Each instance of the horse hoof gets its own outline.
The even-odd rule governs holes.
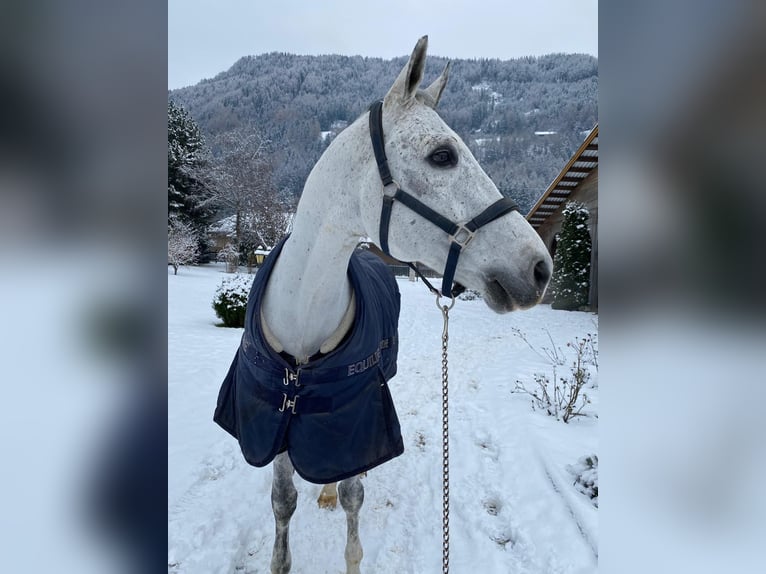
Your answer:
[[[317,501],[319,508],[322,509],[334,510],[337,506],[337,494],[333,495],[327,494],[323,492],[320,495]]]

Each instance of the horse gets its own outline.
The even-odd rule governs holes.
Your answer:
[[[445,269],[441,295],[449,298],[465,287],[476,290],[491,309],[499,313],[532,307],[541,300],[551,276],[552,261],[542,241],[509,198],[504,198],[457,134],[448,127],[435,110],[449,77],[449,62],[439,77],[425,89],[420,89],[424,71],[428,38],[420,37],[408,61],[385,96],[336,137],[309,174],[296,213],[291,234],[282,242],[262,284],[251,291],[247,322],[257,325],[263,356],[279,354],[290,359],[282,380],[252,399],[228,389],[222,386],[216,421],[242,441],[243,420],[251,421],[241,411],[263,406],[283,438],[289,426],[310,420],[308,412],[323,413],[322,425],[331,422],[333,397],[316,399],[312,408],[304,392],[311,387],[304,378],[318,355],[332,357],[363,319],[368,325],[370,310],[358,301],[374,283],[383,285],[385,305],[379,305],[384,321],[396,328],[399,295],[395,280],[378,275],[351,281],[351,269],[360,268],[355,255],[360,238],[368,238],[397,260],[422,263],[433,269]],[[276,529],[270,569],[273,574],[290,572],[289,523],[298,503],[293,477],[300,458],[331,456],[332,442],[325,453],[306,454],[300,440],[308,440],[324,427],[314,425],[309,432],[280,439],[263,452],[244,456],[252,465],[261,466],[273,461],[272,504]],[[398,425],[392,405],[384,415],[391,442],[378,458],[330,474],[340,479],[326,481],[319,498],[319,506],[335,508],[338,498],[347,517],[346,574],[359,574],[363,552],[359,537],[359,514],[364,499],[361,472],[402,453],[401,436],[397,439]],[[382,389],[395,371],[396,335],[387,335],[368,357],[348,366],[348,377],[369,373],[387,361],[388,371],[374,374],[371,385]],[[262,355],[253,354],[246,331],[241,347],[240,361],[251,361],[251,366],[233,364],[228,379],[243,378],[241,368],[261,368]],[[236,403],[239,418],[225,426],[221,413]],[[321,484],[324,475],[298,470],[303,477]],[[351,428],[364,428],[367,418],[355,421]],[[377,398],[368,404],[382,409]],[[371,422],[379,415],[369,412]]]

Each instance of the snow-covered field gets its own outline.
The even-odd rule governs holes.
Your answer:
[[[544,353],[537,354],[511,330],[517,327],[535,348],[550,347],[547,329],[558,347],[571,354],[566,342],[597,330],[596,314],[556,311],[546,305],[507,315],[495,315],[480,301],[458,301],[450,316],[451,571],[455,573],[583,574],[596,572],[598,551],[597,510],[588,498],[577,491],[567,468],[584,455],[598,454],[597,435],[597,371],[592,367],[589,414],[565,424],[530,408],[530,397],[512,391],[518,378],[532,389],[534,372],[553,374]],[[210,302],[224,275],[220,265],[180,268],[178,276],[168,275],[169,399],[168,426],[168,572],[183,574],[268,573],[274,526],[270,503],[271,469],[251,467],[241,458],[236,441],[211,421],[218,390],[239,342],[242,330],[220,328]],[[399,278],[402,299],[398,372],[390,386],[402,427],[406,453],[371,471],[363,480],[366,498],[361,513],[360,537],[364,548],[363,572],[428,574],[441,571],[441,472],[440,339],[443,319],[426,287]],[[321,488],[297,478],[298,508],[291,522],[292,572],[297,574],[344,573],[345,516],[342,510],[320,510],[315,502]],[[558,367],[559,376],[567,372],[565,367]]]

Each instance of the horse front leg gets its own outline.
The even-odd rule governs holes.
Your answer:
[[[275,540],[271,563],[271,574],[288,574],[291,568],[291,556],[289,548],[289,522],[297,506],[297,491],[293,482],[294,469],[286,451],[276,456],[273,465],[273,480],[271,498],[276,526]]]
[[[338,492],[341,505],[347,515],[347,542],[345,550],[345,557],[347,570],[345,574],[360,574],[360,564],[363,556],[363,552],[359,537],[359,512],[362,506],[364,498],[364,489],[359,475],[339,482]]]

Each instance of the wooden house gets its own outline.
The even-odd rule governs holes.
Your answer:
[[[565,204],[570,201],[577,201],[584,204],[589,210],[589,227],[592,243],[589,306],[592,310],[597,310],[598,306],[598,168],[598,125],[597,123],[570,159],[526,216],[527,220],[542,238],[551,255],[555,255],[557,241],[563,218],[562,212]]]

